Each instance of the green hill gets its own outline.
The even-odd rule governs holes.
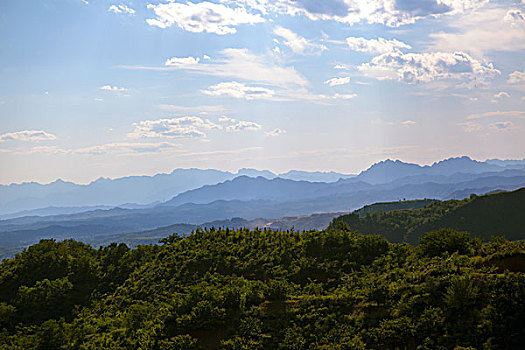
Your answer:
[[[467,231],[484,240],[488,240],[491,236],[498,235],[514,240],[525,238],[525,187],[515,191],[497,193],[480,196],[473,195],[470,199],[458,200],[436,201],[419,209],[409,209],[367,213],[364,217],[360,217],[356,212],[335,218],[330,226],[334,228],[344,224],[350,228],[364,234],[380,234],[392,242],[405,242],[416,243],[424,233],[442,228],[452,228]],[[396,205],[398,201],[391,204]]]
[[[386,212],[396,210],[419,209],[440,201],[433,199],[421,199],[419,200],[407,200],[392,202],[380,202],[368,205],[367,205],[353,212],[363,218],[367,213],[382,212]]]

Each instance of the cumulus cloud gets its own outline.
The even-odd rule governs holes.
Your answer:
[[[270,99],[275,95],[275,91],[267,88],[255,86],[248,86],[242,83],[234,81],[230,82],[224,82],[211,86],[206,90],[202,90],[203,93],[208,95],[215,96],[227,96],[237,98],[241,98],[249,100],[260,99]]]
[[[198,64],[200,60],[200,58],[188,57],[181,57],[183,58],[176,57],[172,57],[174,58],[167,59],[165,63],[166,66],[176,66],[193,65]]]
[[[272,11],[293,16],[303,15],[312,20],[332,20],[352,25],[359,22],[378,23],[393,27],[409,24],[423,18],[436,17],[461,13],[482,7],[490,1],[486,0],[428,0],[424,1],[404,0],[391,1],[387,0],[326,0],[322,1],[302,0],[277,0],[273,1],[261,0],[235,0],[234,2],[254,8],[264,7],[264,11]]]
[[[248,13],[245,7],[241,7],[231,8],[222,4],[204,1],[196,3],[191,2],[183,3],[170,2],[157,4],[148,4],[148,8],[153,10],[156,16],[154,19],[147,19],[146,22],[151,26],[156,26],[162,28],[168,28],[175,24],[180,28],[187,31],[196,33],[205,32],[221,35],[236,33],[236,26],[243,24],[252,24],[264,22],[264,18],[257,14]]]
[[[350,77],[337,77],[339,78],[334,78],[326,80],[323,84],[327,84],[331,87],[335,86],[340,85],[348,84],[350,81]]]
[[[379,37],[376,39],[367,39],[360,37],[348,37],[346,41],[351,50],[370,53],[380,53],[378,54],[389,53],[397,50],[404,49],[411,49],[411,46],[403,42],[399,41],[395,39],[389,40]]]
[[[480,57],[489,52],[498,51],[506,51],[511,52],[525,49],[525,20],[519,18],[523,13],[509,11],[505,8],[489,7],[489,8],[466,14],[458,18],[455,18],[445,23],[446,31],[435,32],[429,35],[433,42],[431,46],[434,50],[450,51],[454,51],[458,50],[465,51]]]
[[[429,81],[446,79],[465,80],[482,83],[487,79],[492,78],[501,73],[490,63],[486,63],[476,60],[466,53],[460,52],[449,53],[445,52],[417,53],[403,53],[396,51],[374,57],[369,63],[363,64],[357,68],[367,76],[382,80],[388,79],[401,81],[409,83],[431,82]]]
[[[117,5],[111,5],[108,10],[109,12],[120,13],[134,14],[135,12],[135,10],[129,7],[124,4],[121,4]]]
[[[328,48],[323,45],[314,43],[307,39],[302,37],[288,29],[279,26],[274,29],[274,34],[282,38],[283,38],[283,44],[289,47],[294,53],[304,55],[318,55]]]
[[[197,138],[207,136],[203,130],[217,129],[221,129],[221,126],[214,123],[207,119],[203,119],[199,117],[191,116],[186,116],[184,117],[141,121],[133,124],[134,130],[127,137],[134,138]]]
[[[497,99],[504,97],[508,97],[507,98],[511,96],[506,92],[502,92],[504,91],[497,93],[492,96]]]
[[[100,90],[116,92],[125,92],[130,90],[127,88],[115,86],[108,85],[104,85],[99,88]]]
[[[411,126],[416,124],[416,122],[412,120],[406,120],[400,123],[403,125],[406,126]]]
[[[525,72],[518,71],[514,71],[514,72],[509,74],[509,77],[507,81],[512,84],[525,82]]]
[[[0,142],[13,141],[18,141],[33,142],[55,140],[56,136],[50,133],[40,130],[23,130],[9,133],[5,133],[0,135]]]
[[[258,130],[262,128],[262,126],[261,125],[254,122],[244,121],[239,121],[234,124],[226,127],[226,131],[232,132],[233,131],[254,130]]]
[[[276,137],[281,135],[285,133],[286,133],[286,131],[282,129],[277,128],[275,129],[265,133],[267,136]]]
[[[525,14],[519,9],[512,9],[508,11],[504,17],[504,21],[513,24],[519,23],[525,21]]]
[[[259,124],[254,122],[246,121],[241,121],[230,117],[224,116],[218,119],[220,120],[218,121],[226,125],[225,130],[229,132],[237,131],[250,130],[258,130],[262,128],[263,127]]]

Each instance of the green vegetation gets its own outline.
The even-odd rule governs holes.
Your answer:
[[[473,195],[468,199],[460,200],[436,201],[419,209],[413,209],[386,211],[378,211],[367,213],[365,217],[360,217],[357,212],[339,217],[333,220],[330,227],[334,228],[344,225],[363,234],[380,234],[391,242],[402,242],[417,243],[424,233],[444,228],[450,228],[469,232],[485,241],[496,235],[512,240],[525,239],[525,188],[511,192],[506,192],[479,196]]]
[[[394,202],[380,202],[368,205],[354,211],[353,214],[356,214],[360,217],[364,217],[367,213],[382,212],[387,212],[395,210],[419,209],[440,201],[433,199],[419,199],[417,200],[406,200]]]
[[[397,349],[519,349],[525,336],[525,244],[499,238],[487,243],[469,237],[467,233],[446,229],[426,234],[417,246],[388,243],[382,236],[361,234],[343,228],[298,233],[254,230],[199,230],[184,238],[173,235],[161,240],[160,245],[148,245],[130,249],[125,244],[113,244],[97,250],[81,242],[44,240],[0,264],[0,349]]]

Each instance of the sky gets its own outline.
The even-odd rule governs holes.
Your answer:
[[[74,0],[0,0],[0,184],[30,181],[49,182],[58,178],[85,184],[97,178],[160,173],[179,168],[211,168],[233,171],[245,167],[285,172],[291,169],[356,173],[385,158],[428,164],[449,157],[466,155],[479,160],[491,158],[525,159],[525,0],[490,1],[486,0],[217,0],[202,1]]]

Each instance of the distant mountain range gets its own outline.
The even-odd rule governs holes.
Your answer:
[[[437,200],[460,199],[476,194],[514,190],[525,186],[525,162],[492,160],[484,162],[474,161],[467,157],[449,159],[426,166],[388,160],[377,163],[355,177],[333,173],[309,173],[294,171],[281,175],[294,178],[284,178],[266,171],[242,169],[236,174],[214,170],[178,169],[171,173],[147,177],[130,177],[113,180],[100,179],[88,185],[80,185],[59,181],[46,185],[32,183],[0,187],[0,202],[5,213],[18,206],[24,211],[4,215],[0,221],[0,246],[20,248],[36,242],[42,238],[86,237],[92,242],[102,242],[111,236],[149,231],[172,225],[185,225],[187,229],[208,223],[235,219],[248,226],[272,223],[273,228],[286,228],[294,221],[298,229],[318,228],[319,216],[314,219],[303,219],[314,214],[322,214],[325,221],[331,219],[333,213],[347,213],[371,203],[429,198]],[[339,176],[336,182],[307,181],[301,178],[319,179],[325,176],[331,180]],[[162,194],[165,200],[148,204],[134,204],[147,202]],[[282,219],[286,217],[304,217],[301,219]],[[108,203],[128,203],[116,206]],[[39,208],[43,202],[50,205]],[[191,189],[180,192],[184,187]]]
[[[71,213],[73,207],[100,207],[109,206],[130,207],[134,205],[146,205],[168,200],[180,193],[206,185],[215,184],[241,176],[256,177],[260,176],[270,179],[278,177],[289,179],[306,181],[331,182],[336,181],[341,178],[348,178],[356,176],[331,172],[324,173],[316,172],[292,171],[278,175],[266,170],[257,170],[244,168],[235,173],[208,169],[176,169],[168,174],[159,174],[152,176],[133,176],[114,179],[101,178],[86,185],[77,184],[59,179],[49,184],[40,184],[35,182],[6,185],[0,185],[0,217],[25,211],[50,207],[54,207],[53,211],[48,209],[46,215]],[[59,207],[67,207],[61,213]],[[39,213],[44,215],[46,211]],[[31,213],[20,213],[24,215]]]
[[[507,170],[524,170],[525,160],[503,160],[493,159],[481,162],[465,157],[451,158],[426,166],[398,161],[386,160],[375,164],[358,175],[344,174],[333,172],[309,172],[293,170],[279,175],[266,170],[242,169],[235,173],[208,169],[176,169],[168,174],[159,174],[152,176],[133,176],[114,179],[101,178],[86,185],[77,184],[60,180],[47,184],[31,183],[0,185],[0,218],[10,218],[29,215],[50,215],[69,214],[98,208],[103,209],[116,206],[129,209],[151,207],[161,202],[166,202],[178,195],[183,196],[171,203],[181,203],[182,197],[190,195],[182,193],[205,186],[217,184],[243,176],[250,177],[263,177],[268,180],[279,179],[301,182],[335,183],[342,180],[371,185],[384,184],[395,181],[410,183],[436,182],[441,183],[449,181],[459,182],[469,180],[482,173],[500,173]],[[244,199],[261,198],[260,194],[245,193]],[[297,189],[305,189],[305,185],[291,185]],[[202,198],[200,203],[213,201]],[[258,190],[253,187],[249,192]],[[455,176],[455,179],[445,177]],[[239,198],[238,193],[234,198]],[[241,185],[240,181],[235,185]]]

